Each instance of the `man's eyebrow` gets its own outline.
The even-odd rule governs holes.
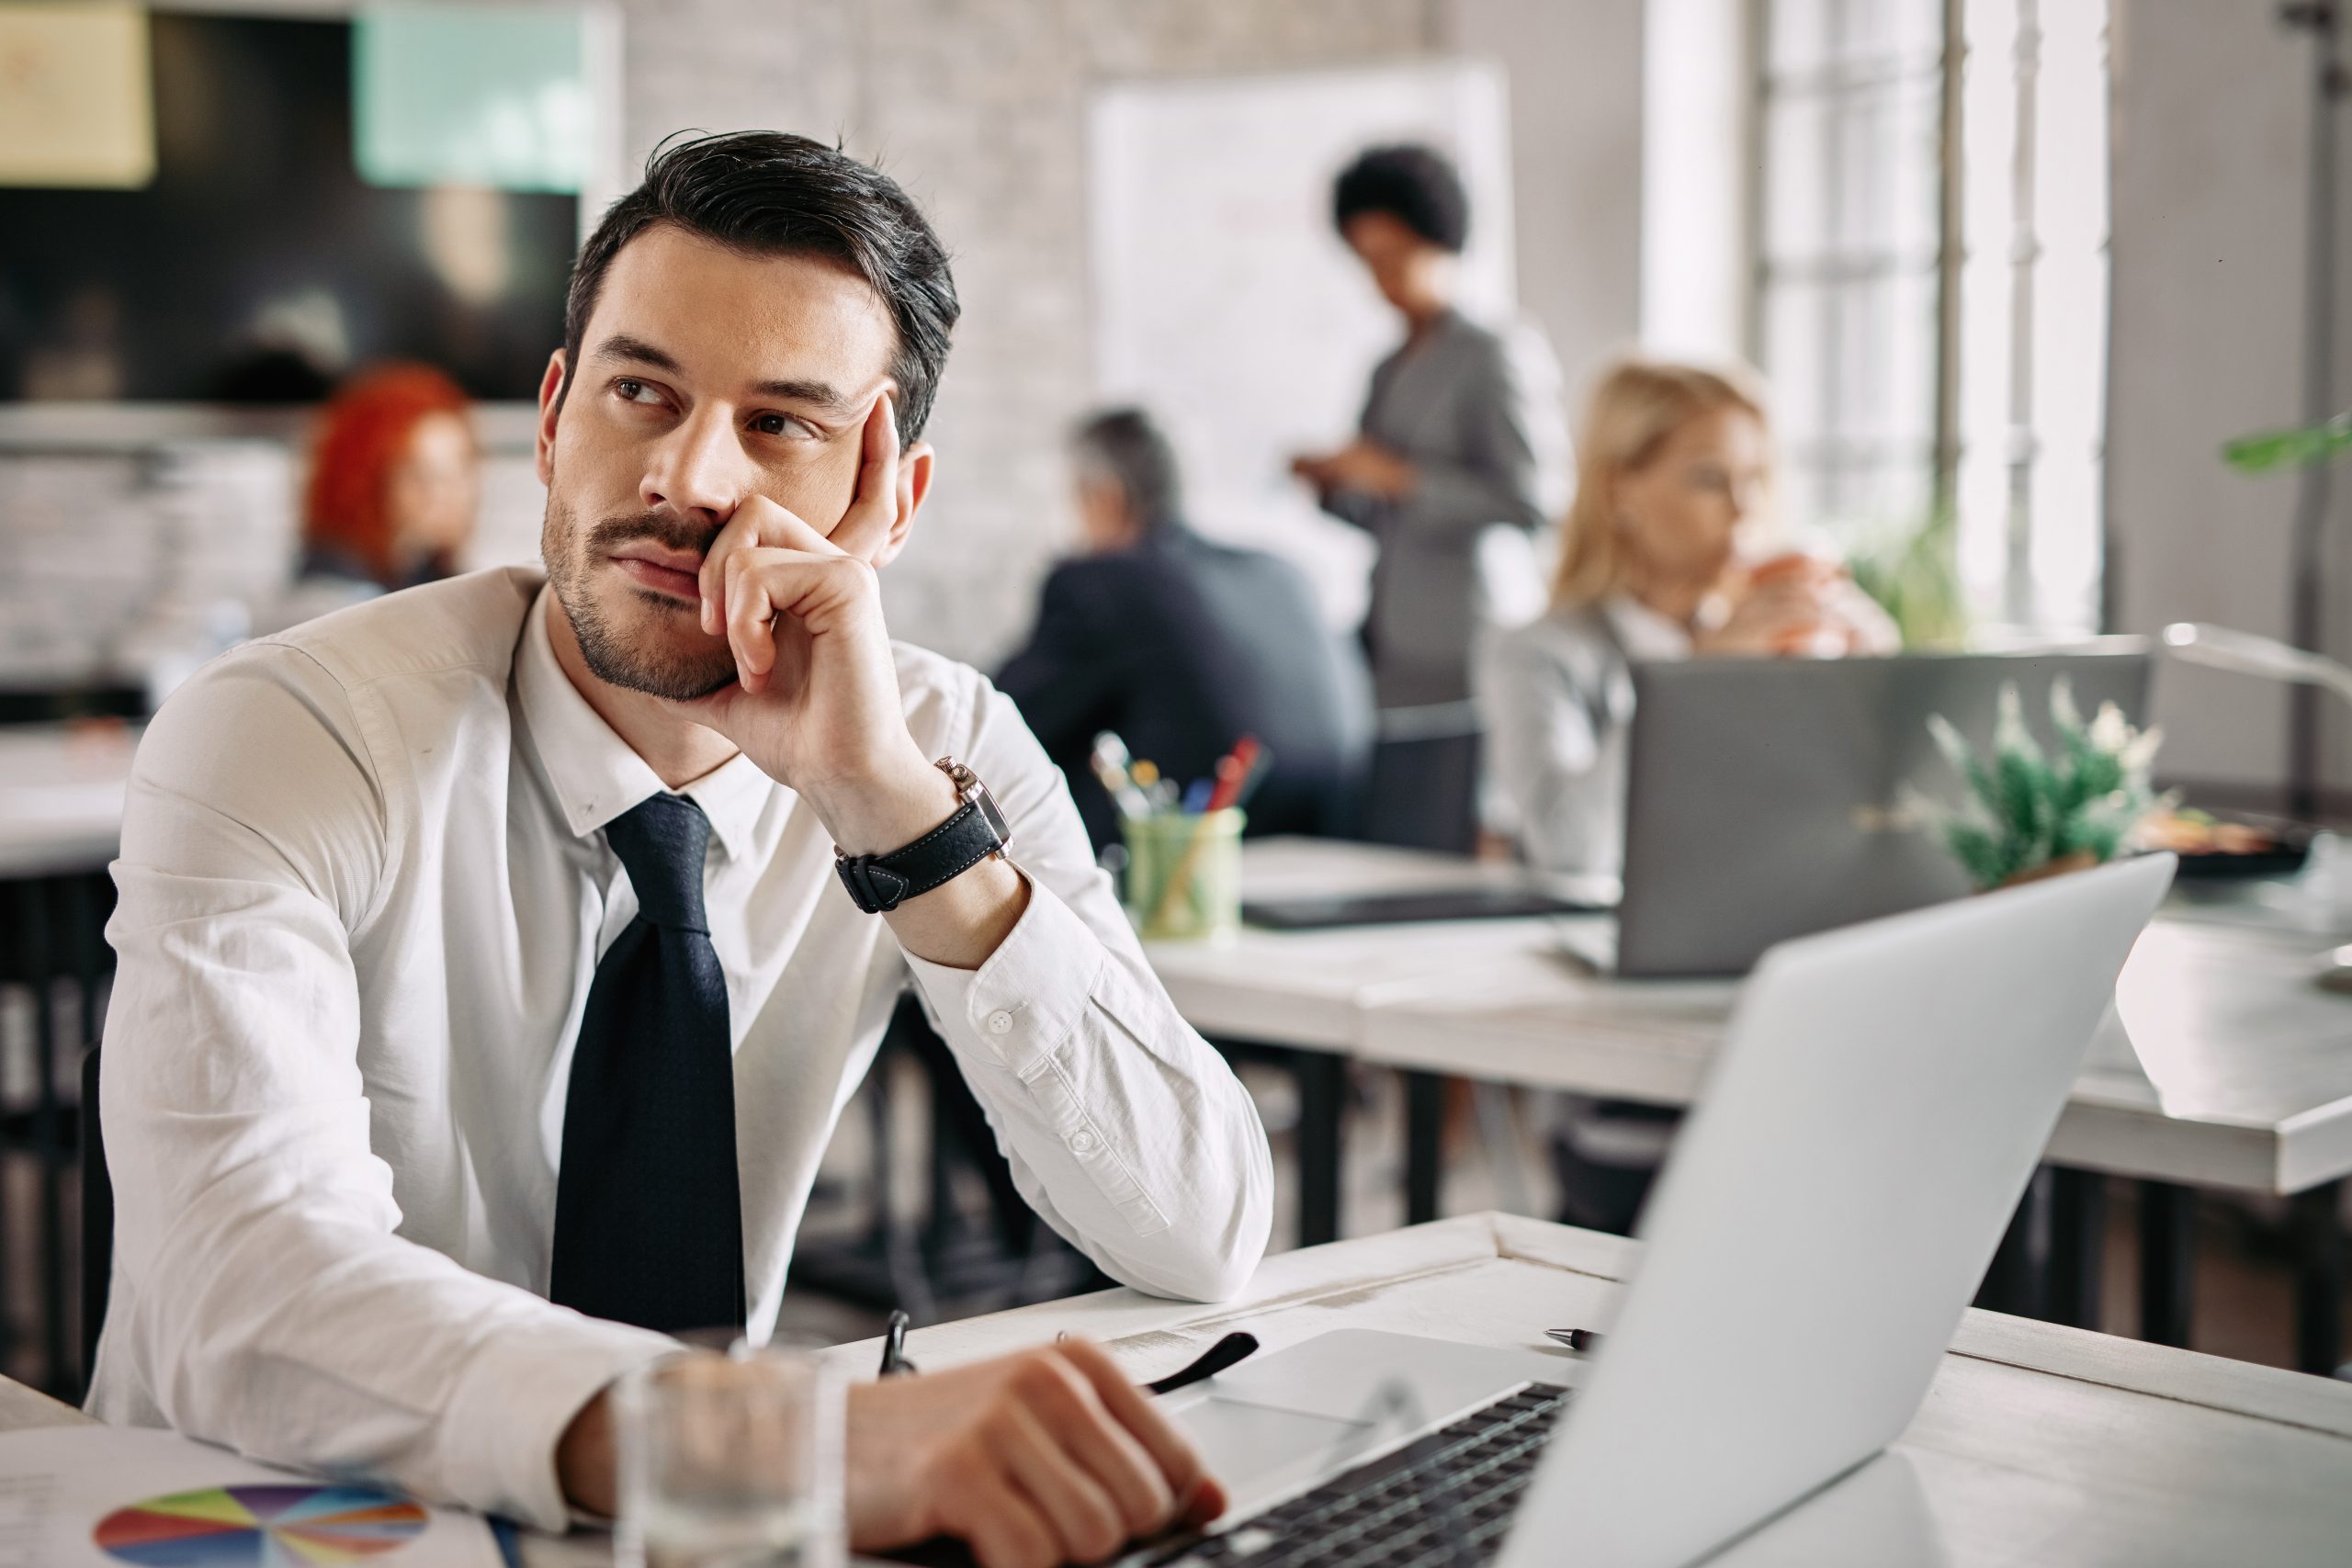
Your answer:
[[[850,397],[830,382],[808,378],[768,379],[754,383],[750,389],[757,395],[808,405],[829,413],[846,415],[857,412]],[[647,366],[674,375],[684,373],[681,364],[670,354],[654,344],[627,333],[616,333],[597,344],[594,358]]]
[[[639,363],[674,374],[683,368],[674,357],[656,345],[626,333],[616,333],[604,340],[594,351],[594,358]]]
[[[845,415],[855,412],[849,397],[829,382],[812,379],[775,379],[754,383],[751,390],[761,395],[783,400],[811,405],[826,412]]]

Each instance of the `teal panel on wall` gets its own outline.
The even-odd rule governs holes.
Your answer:
[[[475,186],[511,190],[578,192],[590,167],[594,112],[586,84],[584,19],[578,12],[545,6],[403,5],[368,8],[357,15],[353,30],[354,142],[359,173],[370,184],[391,186]]]

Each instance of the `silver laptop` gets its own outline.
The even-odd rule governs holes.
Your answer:
[[[1150,1561],[1269,1568],[1309,1561],[1325,1568],[1669,1567],[1703,1557],[1866,1461],[1912,1420],[2058,1117],[2129,949],[2171,882],[2174,858],[2161,854],[1785,943],[1767,953],[1742,992],[1731,1030],[1645,1214],[1643,1258],[1611,1328],[1589,1360],[1539,1349],[1553,1321],[1528,1321],[1524,1351],[1355,1329],[1325,1334],[1239,1367],[1168,1402],[1237,1497],[1230,1522],[1188,1551]]]
[[[1931,742],[1925,716],[1941,713],[1980,749],[1991,740],[2001,686],[2017,684],[2030,728],[2046,744],[2051,686],[2064,675],[2086,716],[2111,700],[2137,723],[2145,713],[2151,659],[2143,639],[2110,637],[2071,646],[2064,651],[1815,660],[1705,660],[1635,665],[1622,897],[1615,922],[1589,919],[1563,925],[1570,950],[1600,970],[1628,977],[1743,974],[1774,942],[1959,897],[1968,889],[1950,856],[1896,809],[1905,784],[1956,802],[1962,784]]]

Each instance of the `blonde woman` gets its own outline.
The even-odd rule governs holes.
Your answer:
[[[1592,392],[1578,441],[1578,479],[1547,615],[1492,639],[1483,650],[1478,685],[1501,823],[1530,862],[1549,871],[1616,874],[1621,868],[1627,740],[1633,707],[1632,662],[1690,657],[1894,652],[1898,641],[1892,623],[1833,561],[1794,551],[1757,551],[1772,481],[1772,443],[1764,400],[1750,373],[1634,359],[1611,367]]]

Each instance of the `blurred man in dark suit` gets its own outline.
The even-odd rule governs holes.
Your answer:
[[[1340,834],[1351,828],[1371,736],[1369,682],[1359,654],[1324,625],[1305,576],[1277,557],[1208,542],[1182,522],[1180,477],[1170,444],[1143,412],[1125,408],[1091,417],[1074,433],[1073,448],[1084,554],[1059,565],[1047,580],[1033,637],[996,677],[1054,761],[1064,770],[1097,846],[1117,839],[1115,810],[1087,762],[1094,736],[1108,728],[1180,784],[1211,774],[1216,761],[1247,733],[1271,750],[1273,766],[1248,806],[1250,833]]]

